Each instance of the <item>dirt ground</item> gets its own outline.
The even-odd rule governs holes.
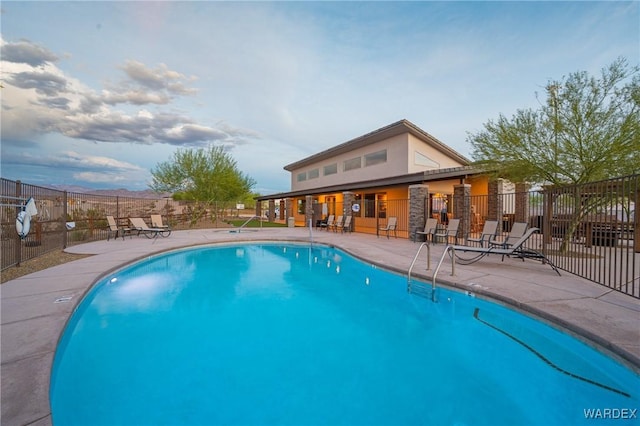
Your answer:
[[[25,275],[75,260],[90,256],[91,255],[83,255],[67,253],[60,249],[48,253],[33,259],[22,262],[19,266],[10,267],[0,273],[0,282],[4,283],[7,281],[12,280]]]

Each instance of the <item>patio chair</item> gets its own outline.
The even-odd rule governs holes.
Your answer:
[[[163,228],[169,230],[169,226],[163,224],[163,220],[161,215],[157,214],[152,214],[151,217],[151,223],[153,228]]]
[[[515,257],[523,260],[528,259],[538,260],[545,264],[549,264],[554,271],[560,276],[560,273],[556,266],[542,253],[532,249],[525,248],[523,244],[534,234],[540,230],[537,228],[530,228],[518,239],[508,246],[496,246],[484,247],[455,245],[451,245],[450,256],[455,256],[455,261],[461,264],[466,265],[474,263],[491,254],[497,254],[502,256],[503,262],[505,257]],[[466,258],[462,256],[458,253],[472,253],[473,257]]]
[[[491,241],[494,240],[497,234],[499,222],[496,220],[487,220],[485,222],[479,238],[467,238],[468,242],[479,244],[482,248],[486,245],[489,246]]]
[[[143,234],[149,238],[157,238],[158,236],[167,237],[171,234],[171,230],[163,228],[149,228],[142,218],[128,218],[132,226],[138,233],[138,235]]]
[[[394,233],[394,237],[397,238],[397,217],[389,217],[388,221],[386,226],[383,227],[379,227],[379,231],[383,231],[386,232],[387,239],[389,239],[389,236],[392,231]],[[378,235],[379,237],[379,232]]]
[[[109,227],[107,237],[107,241],[109,241],[113,232],[114,236],[114,239],[117,239],[120,234],[123,239],[128,232],[130,236],[133,229],[127,227],[123,227],[119,226],[113,216],[108,215],[106,216],[107,222]]]
[[[444,229],[440,230],[436,230],[432,237],[435,242],[439,238],[444,238],[447,245],[448,245],[451,237],[455,238],[454,239],[454,243],[457,243],[459,229],[460,219],[450,219],[448,226]]]
[[[517,242],[527,231],[528,227],[528,223],[524,222],[514,222],[510,231],[505,239],[500,241],[495,239],[489,240],[489,245],[503,248],[507,248],[511,246]]]
[[[343,227],[344,221],[344,216],[342,215],[340,215],[336,220],[331,227],[334,231],[335,232],[336,232]]]
[[[413,242],[417,241],[418,235],[424,236],[425,241],[429,241],[434,242],[433,235],[435,234],[437,226],[437,219],[433,218],[428,218],[425,223],[424,230],[416,229],[412,235]]]
[[[351,217],[350,215],[346,217],[343,224],[340,228],[342,233],[347,232],[351,232],[351,228],[352,216]]]
[[[326,230],[330,229],[334,224],[335,220],[335,215],[329,215],[326,221],[320,223],[320,228],[326,228]]]

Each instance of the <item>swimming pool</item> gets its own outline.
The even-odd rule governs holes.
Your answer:
[[[406,278],[374,267],[331,247],[256,243],[181,250],[149,258],[106,277],[89,292],[68,323],[55,354],[50,393],[54,425],[93,424],[178,425],[203,424],[372,424],[542,425],[594,424],[590,417],[614,413],[629,416],[639,407],[640,377],[581,341],[509,309],[462,293],[439,289],[438,303],[406,292]]]

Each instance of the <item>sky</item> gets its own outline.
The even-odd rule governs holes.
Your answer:
[[[484,124],[502,114],[510,118],[518,109],[538,107],[546,84],[580,70],[596,76],[617,58],[625,57],[632,66],[640,63],[640,2],[430,2],[249,2],[175,1],[39,2],[2,0],[0,17],[1,97],[1,176],[35,185],[79,185],[87,188],[145,190],[151,181],[151,169],[172,159],[176,150],[202,148],[212,144],[224,146],[241,171],[256,180],[255,191],[263,195],[290,190],[290,174],[282,167],[405,118],[470,159],[469,136],[482,130]]]

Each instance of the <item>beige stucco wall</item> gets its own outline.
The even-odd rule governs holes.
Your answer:
[[[391,138],[331,158],[296,170],[291,171],[291,185],[292,191],[305,190],[351,182],[363,181],[408,174],[408,169],[406,160],[408,149],[408,134],[404,134]],[[364,166],[364,155],[377,152],[387,148],[387,162],[370,166]],[[343,171],[343,162],[356,157],[362,157],[362,168],[347,171]],[[300,182],[297,181],[298,173],[307,172],[314,169],[319,169],[319,177]],[[323,175],[323,168],[334,163],[338,165],[338,172],[327,176]]]
[[[408,166],[407,169],[407,173],[415,173],[430,170],[458,167],[464,165],[452,159],[443,153],[435,149],[418,138],[408,133],[408,147],[406,161]],[[439,165],[429,166],[420,165],[415,163],[415,153],[416,151],[427,157]]]

